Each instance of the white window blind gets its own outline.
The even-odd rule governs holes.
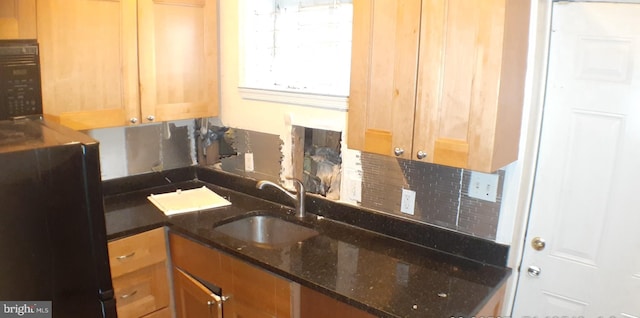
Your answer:
[[[281,91],[291,94],[301,93],[319,96],[347,97],[349,92],[349,82],[351,51],[352,17],[353,12],[351,0],[244,0],[240,10],[240,34],[241,72],[240,87],[244,88],[274,91]]]

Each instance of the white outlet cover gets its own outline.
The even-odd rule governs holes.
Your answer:
[[[415,204],[416,192],[411,190],[406,189],[402,189],[401,207],[400,208],[401,212],[406,214],[413,215],[414,215]]]
[[[245,153],[244,157],[245,165],[245,171],[248,172],[253,172],[254,170],[254,162],[253,153]]]
[[[479,199],[492,202],[496,202],[497,196],[497,190],[499,178],[499,174],[490,174],[472,171],[471,173],[468,192],[468,196]]]

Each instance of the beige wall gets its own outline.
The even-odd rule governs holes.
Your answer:
[[[239,128],[280,135],[284,143],[283,150],[284,157],[283,170],[283,176],[290,175],[291,163],[291,124],[295,125],[339,131],[344,131],[346,124],[346,111],[330,110],[318,108],[243,99],[238,90],[239,80],[239,71],[240,39],[238,25],[238,13],[239,1],[219,1],[220,31],[221,109],[220,119],[222,124],[229,127]]]

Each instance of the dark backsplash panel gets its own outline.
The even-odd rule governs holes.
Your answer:
[[[127,171],[128,175],[132,175],[154,171],[159,171],[189,166],[193,164],[192,154],[193,138],[188,126],[177,126],[172,122],[134,126],[125,128],[127,165]]]
[[[361,159],[363,172],[361,205],[367,208],[424,222],[441,226],[480,237],[495,240],[502,195],[502,185],[504,178],[504,172],[500,171],[497,202],[489,202],[467,196],[471,171],[432,164],[366,153],[362,153]],[[416,191],[415,211],[413,216],[400,212],[401,193],[403,188]]]
[[[495,241],[501,204],[504,172],[498,171],[499,176],[498,193],[496,202],[490,202],[468,197],[468,191],[471,171],[467,170],[367,153],[361,153],[362,178],[360,206],[386,214],[435,225]],[[277,182],[281,181],[282,141],[279,136],[247,130],[231,128],[225,135],[225,140],[238,154],[222,158],[221,170],[258,180],[265,179]],[[405,214],[400,212],[402,188],[416,191],[416,197],[414,215]],[[247,151],[254,154],[255,172],[244,171],[244,155]]]
[[[281,164],[283,155],[281,150],[283,142],[278,135],[258,132],[247,130],[233,128],[225,133],[225,141],[238,153],[221,159],[221,163],[222,170],[258,180],[265,179],[276,182],[280,181]],[[254,163],[254,171],[245,171],[245,153],[253,153]]]

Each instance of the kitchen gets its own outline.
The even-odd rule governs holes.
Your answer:
[[[347,113],[343,111],[330,110],[295,106],[287,104],[259,102],[242,98],[237,88],[238,78],[238,55],[236,49],[238,47],[237,24],[233,18],[238,16],[236,4],[226,2],[220,2],[220,73],[221,79],[220,121],[230,127],[279,135],[284,143],[284,161],[289,162],[289,145],[291,125],[327,129],[341,131],[346,127]],[[511,250],[518,250],[525,238],[517,236],[524,233],[523,220],[516,220],[527,216],[522,212],[524,208],[517,206],[525,204],[517,198],[528,190],[520,188],[527,185],[526,178],[531,178],[534,165],[530,162],[533,156],[530,152],[528,157],[520,157],[525,158],[506,168],[505,197],[503,201],[494,239],[500,243],[511,245]],[[114,150],[102,150],[104,157],[105,153],[115,159],[105,164],[120,167],[119,173],[127,171],[121,168],[123,158],[113,154],[124,153],[122,143],[125,139],[125,129],[114,128],[96,133],[105,133],[115,141]],[[516,268],[519,261],[517,255],[511,255],[509,267]],[[542,12],[549,9],[550,4],[542,2],[537,6],[533,6]],[[532,122],[535,122],[535,114],[540,111],[531,105]],[[534,90],[530,86],[529,99],[536,100]],[[288,175],[290,167],[284,164],[282,176]],[[522,145],[520,151],[532,151]],[[103,167],[103,173],[112,171]],[[101,141],[108,146],[108,141]],[[544,24],[538,27],[544,29]],[[523,139],[528,136],[523,133]]]

